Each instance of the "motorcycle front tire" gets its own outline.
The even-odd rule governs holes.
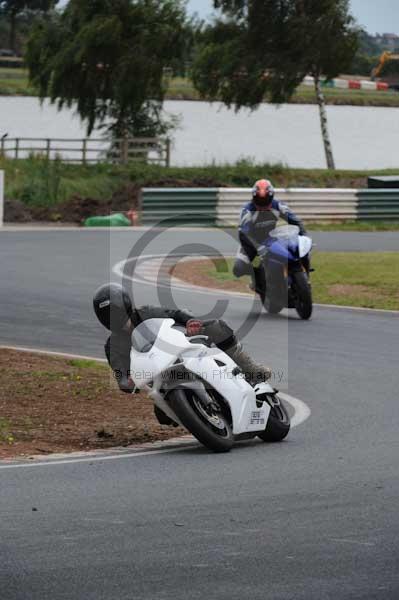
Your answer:
[[[273,396],[271,404],[271,408],[267,424],[265,431],[261,432],[258,436],[263,442],[274,443],[282,441],[288,434],[290,430],[290,418],[286,407],[283,402],[278,396]],[[276,399],[278,400],[278,404],[276,404]]]
[[[207,448],[218,453],[230,451],[233,445],[234,439],[231,426],[224,418],[225,426],[225,431],[218,433],[212,425],[203,418],[196,408],[189,393],[184,389],[178,388],[171,391],[168,397],[168,401],[172,409],[181,422],[188,431],[193,434],[195,438]],[[195,391],[190,393],[194,395]]]
[[[308,277],[306,273],[302,271],[299,271],[293,274],[293,282],[295,294],[295,307],[297,312],[301,319],[306,320],[310,319],[312,312],[313,308],[311,288],[309,282]]]

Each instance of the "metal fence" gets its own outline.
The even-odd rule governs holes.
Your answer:
[[[124,164],[134,161],[159,164],[170,166],[170,140],[162,140],[158,138],[126,138],[116,139],[111,142],[105,139],[85,138],[10,138],[3,136],[0,140],[0,156],[18,160],[34,156],[40,156],[50,160],[59,159],[66,162],[85,164],[103,162],[112,162]]]

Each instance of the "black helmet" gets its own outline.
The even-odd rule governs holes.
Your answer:
[[[117,331],[122,329],[132,314],[132,304],[129,296],[120,284],[113,283],[109,283],[101,286],[96,292],[93,299],[93,306],[97,317],[102,324],[108,329],[113,331]]]

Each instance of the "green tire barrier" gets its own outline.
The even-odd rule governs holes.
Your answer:
[[[369,189],[364,191],[360,190],[357,191],[357,220],[399,220],[399,189]]]
[[[147,225],[180,226],[215,226],[217,221],[218,188],[143,188],[142,193],[142,208],[141,225]]]
[[[251,190],[244,188],[143,188],[142,193],[142,214],[141,223],[145,225],[160,225],[165,227],[178,225],[201,226],[237,226],[242,205],[250,199]],[[363,189],[290,188],[290,189],[276,189],[276,197],[287,204],[306,222],[337,222],[363,220],[399,220],[399,189]]]
[[[130,226],[131,224],[130,220],[122,213],[115,213],[115,214],[104,216],[95,216],[87,218],[84,223],[84,227],[121,227]]]

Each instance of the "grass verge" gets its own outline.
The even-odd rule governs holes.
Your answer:
[[[360,253],[350,252],[341,253],[321,252],[315,251],[312,255],[312,264],[315,270],[311,277],[313,293],[314,303],[392,310],[399,310],[399,252]],[[249,292],[248,288],[250,277],[244,277],[238,280],[232,274],[233,259],[227,259],[227,266],[220,261],[213,262],[209,260],[186,262],[179,263],[174,270],[174,275],[193,284],[242,292]]]
[[[337,89],[326,87],[323,90],[327,105],[373,106],[371,107],[399,107],[399,93],[392,91],[373,91],[361,90]],[[201,100],[198,92],[189,79],[176,77],[171,80],[166,95],[169,100]],[[293,104],[316,104],[317,101],[313,87],[300,85],[289,102]]]
[[[106,448],[166,439],[187,433],[182,429],[159,425],[153,414],[152,401],[144,394],[125,394],[120,392],[112,378],[108,367],[100,363],[0,349],[0,458]]]
[[[166,167],[158,165],[132,164],[125,166],[102,163],[84,166],[52,161],[38,156],[20,160],[0,157],[0,169],[5,171],[5,221],[29,220],[81,222],[82,218],[95,214],[108,214],[110,210],[126,210],[137,206],[140,187],[250,187],[260,174],[267,174],[277,187],[366,188],[368,175],[392,175],[398,172],[392,169],[372,171],[309,169],[292,169],[281,164],[257,164],[245,159],[230,165],[212,165],[200,167]],[[325,230],[399,230],[399,221],[384,222],[350,222],[342,224],[316,224],[311,228]],[[27,215],[20,219],[10,208],[12,202],[20,202]]]
[[[317,222],[311,223],[307,223],[307,229],[311,231],[358,231],[362,232],[385,231],[399,231],[399,221],[375,221],[371,220],[369,221],[350,221],[334,223],[321,223]]]
[[[132,182],[140,185],[161,182],[165,184],[179,182],[183,185],[194,185],[198,187],[224,186],[251,187],[260,174],[267,174],[273,181],[276,187],[321,187],[334,188],[338,187],[363,188],[367,187],[367,177],[373,175],[397,175],[398,170],[392,169],[369,171],[313,169],[300,169],[290,168],[279,163],[255,163],[250,160],[241,160],[231,164],[212,165],[197,167],[166,167],[158,165],[132,164],[125,166],[102,163],[84,166],[52,161],[37,156],[27,159],[16,160],[9,158],[0,158],[0,169],[5,171],[6,197],[20,199],[26,202],[58,202],[75,193],[96,197],[105,197],[123,183]]]
[[[327,104],[338,105],[368,106],[399,107],[399,93],[392,91],[385,92],[375,91],[335,89],[326,87],[324,91]],[[30,84],[27,69],[22,69],[0,68],[0,96],[20,95],[21,96],[37,96],[37,90]],[[166,94],[166,98],[172,100],[200,100],[199,94],[189,79],[181,77],[175,77],[170,80]],[[300,85],[290,102],[298,104],[316,104],[316,100],[315,93],[312,87]]]

